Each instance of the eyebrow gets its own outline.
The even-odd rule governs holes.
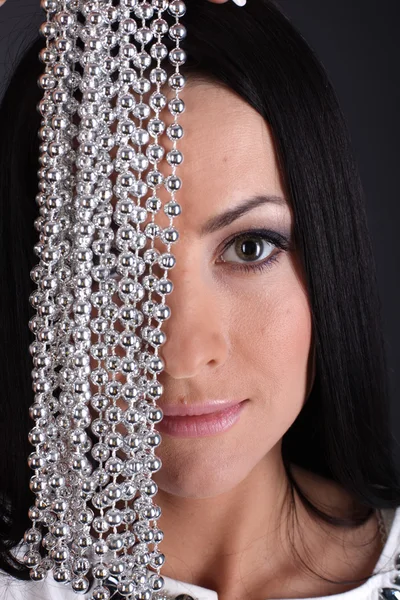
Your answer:
[[[202,237],[213,233],[227,226],[245,214],[263,204],[273,204],[283,206],[287,206],[287,202],[283,197],[272,195],[256,195],[246,200],[237,206],[211,218],[204,223],[200,230],[200,236]]]

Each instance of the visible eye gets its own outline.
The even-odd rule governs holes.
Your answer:
[[[253,270],[261,270],[272,267],[273,262],[277,261],[282,251],[288,250],[290,246],[289,240],[277,232],[263,229],[259,230],[251,230],[243,232],[231,239],[225,247],[224,252],[225,258],[220,262],[227,263],[235,262],[234,266],[230,265],[230,268],[248,271]],[[277,250],[271,257],[274,248]],[[239,262],[233,259],[239,257]],[[259,261],[254,264],[251,264],[255,261]]]

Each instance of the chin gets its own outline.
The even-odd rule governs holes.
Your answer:
[[[161,470],[154,474],[153,478],[160,490],[172,495],[184,498],[196,498],[200,499],[214,497],[232,490],[245,478],[250,470],[242,470],[238,458],[231,458],[225,461],[221,455],[217,458],[210,459],[200,453],[197,459],[192,451],[192,456],[188,457],[182,454],[178,457],[161,457],[163,464]]]

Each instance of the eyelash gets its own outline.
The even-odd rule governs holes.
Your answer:
[[[282,253],[282,252],[290,250],[290,241],[285,237],[273,231],[265,229],[252,229],[239,234],[230,239],[225,246],[222,253],[223,254],[238,240],[243,240],[249,238],[259,238],[266,242],[270,243],[280,250],[264,261],[253,264],[239,263],[229,267],[235,270],[249,272],[253,272],[257,271],[261,272],[265,270],[273,267],[274,263],[278,261]],[[228,261],[222,261],[223,264],[228,264]]]
[[[236,270],[248,272],[263,271],[273,267],[274,263],[278,261],[283,251],[287,251],[289,249],[290,245],[289,241],[280,234],[266,229],[253,229],[241,233],[232,238],[225,246],[222,254],[226,252],[237,240],[244,240],[248,238],[258,238],[279,248],[279,251],[261,262],[252,264],[242,263],[235,263],[235,265],[230,267]],[[221,261],[225,264],[228,264],[228,261]]]

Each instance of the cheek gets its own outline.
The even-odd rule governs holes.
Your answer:
[[[232,331],[235,332],[231,342],[240,359],[236,372],[241,373],[248,383],[242,387],[248,390],[249,397],[254,399],[254,409],[261,424],[270,423],[265,431],[282,436],[297,416],[303,406],[307,392],[308,374],[308,362],[312,337],[311,313],[306,293],[292,266],[288,263],[274,279],[266,277],[264,286],[257,285],[257,293],[248,286],[245,294],[238,294],[233,313],[237,315]]]

